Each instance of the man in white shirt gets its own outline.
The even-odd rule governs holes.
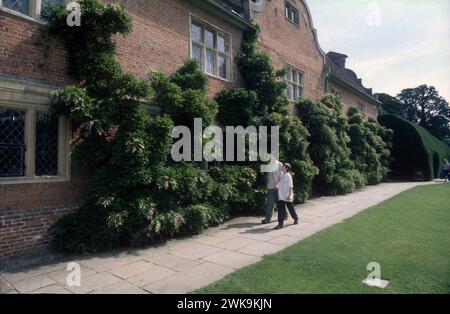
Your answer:
[[[294,201],[293,182],[292,175],[290,174],[291,164],[285,163],[283,167],[284,174],[280,178],[278,190],[279,205],[278,218],[278,226],[274,229],[282,229],[284,226],[284,221],[287,215],[286,208],[287,207],[291,216],[294,220],[294,224],[298,226],[299,219],[295,210],[293,202]]]
[[[277,189],[281,175],[282,175],[282,170],[283,164],[273,155],[271,155],[271,162],[269,165],[269,169],[273,171],[267,173],[267,201],[265,211],[265,218],[262,222],[262,224],[267,224],[271,223],[272,218],[273,214],[273,209],[275,204],[277,200],[277,193],[278,195]]]

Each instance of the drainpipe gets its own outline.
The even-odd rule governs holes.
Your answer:
[[[330,67],[326,64],[324,64],[323,72],[324,78],[324,92],[325,94],[328,93],[328,88],[329,76],[331,71]]]
[[[251,15],[250,4],[250,0],[242,0],[243,12],[244,18],[248,20],[251,20]]]

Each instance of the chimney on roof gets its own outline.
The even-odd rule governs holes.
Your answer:
[[[345,69],[346,61],[346,60],[348,57],[347,55],[334,52],[330,51],[327,55],[332,61],[340,67],[340,68]]]

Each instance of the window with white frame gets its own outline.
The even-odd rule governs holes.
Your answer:
[[[6,9],[14,11],[33,18],[40,18],[42,11],[50,4],[65,4],[69,2],[68,0],[0,0],[0,7],[6,8]]]
[[[286,65],[286,71],[287,71],[285,79],[288,86],[286,91],[288,99],[295,102],[299,100],[299,99],[303,97],[304,87],[304,72],[294,67],[287,64]]]
[[[231,80],[231,51],[230,36],[206,24],[193,20],[191,23],[191,57],[199,61],[201,67],[204,72],[210,75],[227,80]]]
[[[358,102],[357,107],[358,108],[360,112],[365,113],[365,106],[362,102]]]
[[[299,25],[299,12],[297,8],[293,5],[287,1],[285,3],[285,15],[286,19],[293,23],[297,25]]]

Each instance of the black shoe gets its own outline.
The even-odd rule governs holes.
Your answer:
[[[299,220],[297,219],[298,220],[294,220],[294,225],[298,225],[299,224]]]
[[[278,226],[273,229],[275,230],[279,230],[284,228],[284,226],[280,225],[278,225]]]
[[[260,222],[263,224],[269,224],[272,222],[269,220],[265,219]]]

